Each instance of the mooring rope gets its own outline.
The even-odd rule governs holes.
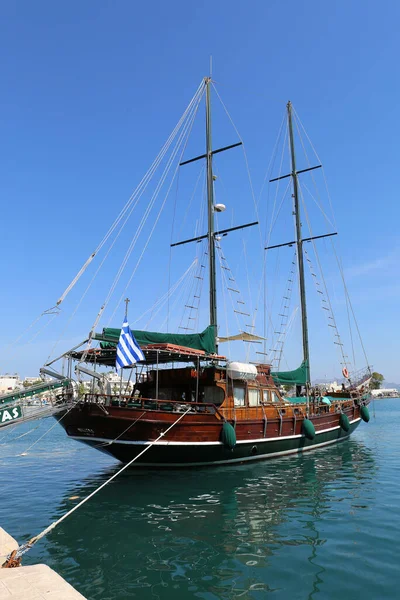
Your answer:
[[[178,419],[163,432],[159,436],[159,437],[147,446],[135,457],[95,490],[91,493],[74,507],[62,516],[61,518],[54,522],[40,533],[32,538],[26,543],[19,546],[17,550],[8,555],[3,567],[7,567],[9,561],[17,561],[36,543],[50,532],[96,494],[129,467],[172,429],[191,410],[190,406],[185,412],[180,415]]]

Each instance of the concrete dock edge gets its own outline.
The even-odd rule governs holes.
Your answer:
[[[86,599],[59,575],[49,567],[43,564],[24,566],[13,568],[0,568],[0,600],[84,600]],[[16,540],[0,527],[0,564],[3,564],[8,554],[19,546]]]

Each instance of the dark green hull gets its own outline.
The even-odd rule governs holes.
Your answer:
[[[359,424],[362,419],[358,418],[350,423],[350,429],[346,433],[340,426],[316,434],[314,439],[310,440],[301,435],[239,441],[231,451],[219,442],[200,442],[196,443],[176,442],[160,442],[153,444],[146,442],[124,441],[107,444],[105,440],[98,438],[86,438],[75,436],[71,436],[126,463],[131,461],[147,448],[149,448],[133,463],[133,467],[187,467],[236,463],[273,458],[303,452],[338,442],[346,440]]]

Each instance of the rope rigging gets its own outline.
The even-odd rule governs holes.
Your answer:
[[[268,323],[272,331],[274,331],[272,308],[272,303],[268,307],[267,300],[267,279],[266,274],[267,264],[267,255],[263,248],[263,260],[262,269],[263,275],[260,281],[256,306],[258,307],[263,297],[263,327],[264,347],[263,355],[267,356]],[[269,216],[270,194],[268,185],[268,190],[266,206],[266,213],[264,237],[266,246],[270,245],[271,236],[284,203],[287,194],[290,188],[290,181],[286,187],[283,197],[277,211],[277,201],[280,189],[280,179],[275,188],[275,192],[271,216]],[[258,203],[260,202],[265,184],[273,169],[278,155],[279,144],[284,129],[284,133],[279,165],[278,176],[282,175],[282,170],[285,152],[286,141],[288,137],[288,130],[286,118],[286,113],[284,113],[276,140],[271,158],[265,175],[260,193]],[[271,223],[268,230],[268,222]],[[284,128],[286,122],[286,127]]]
[[[327,312],[328,326],[333,330],[334,340],[334,344],[338,345],[341,355],[342,360],[341,363],[344,368],[349,369],[349,363],[347,355],[344,354],[344,347],[342,343],[334,313],[333,312],[331,301],[324,280],[324,292],[320,288],[321,286],[319,282],[307,250],[305,248],[304,252],[310,271],[311,275],[314,279],[317,293],[319,293],[321,297],[321,308]]]
[[[182,316],[178,328],[184,330],[193,330],[197,328],[199,324],[200,308],[201,297],[203,288],[204,277],[203,276],[205,267],[206,245],[203,241],[199,246],[199,250],[202,250],[201,257],[198,261],[198,267],[194,275],[188,295],[182,311]],[[186,327],[183,324],[186,312],[188,314],[187,318]],[[189,322],[193,320],[193,324]],[[190,327],[191,324],[195,327]]]
[[[338,257],[334,243],[333,243],[331,239],[331,242],[333,250],[339,269],[344,289],[347,306],[349,307],[354,321],[361,346],[366,363],[366,365],[370,365],[365,348],[361,334],[358,324],[350,297],[344,275],[342,264]]]
[[[86,348],[81,360],[85,360],[92,343],[94,333],[105,313],[120,280],[127,266],[130,257],[136,245],[161,189],[165,182],[175,158],[180,154],[180,158],[182,158],[206,85],[203,81],[174,131],[177,139],[165,166],[164,170],[131,242],[126,252],[118,271],[92,326]],[[171,179],[165,196],[147,240],[142,247],[140,255],[120,297],[116,304],[108,322],[109,324],[115,315],[139,266],[160,218],[179,168],[179,162]],[[107,234],[108,238],[117,225],[125,215],[125,223],[131,214],[127,208],[125,212],[121,211],[120,215]],[[244,149],[246,167],[255,208],[257,213],[257,208],[246,154]],[[242,139],[218,93],[216,93],[240,140]],[[186,210],[184,222],[188,213],[201,175],[200,171],[189,205]],[[143,184],[136,195],[138,200],[145,188],[150,178],[143,179]],[[199,311],[197,311],[197,319],[190,313],[188,320],[198,322]],[[173,137],[170,135],[168,147],[172,147]],[[113,246],[122,229],[120,229],[112,242]],[[170,293],[166,297],[169,306]],[[72,318],[79,307],[79,304],[73,313]],[[200,298],[196,304],[200,307]],[[153,166],[158,166],[159,162]],[[200,297],[200,293],[195,295]]]
[[[113,295],[119,281],[124,271],[133,250],[155,203],[159,193],[168,175],[170,169],[181,148],[180,158],[182,156],[202,97],[202,94],[199,94],[188,119],[184,124],[174,148],[169,158],[159,181],[132,240],[126,252],[122,262],[96,318],[90,332],[86,350],[82,358],[82,362],[86,359],[87,353],[91,346],[93,335]],[[153,234],[166,202],[176,174],[179,167],[179,162],[174,173],[170,184],[150,233],[123,293],[120,298],[114,311],[111,316],[110,321],[115,314],[125,294],[127,288],[130,284]]]
[[[208,255],[207,246],[203,240],[196,244],[196,255],[198,262],[198,267],[193,277],[188,294],[184,302],[181,317],[178,328],[186,331],[194,329],[199,326],[202,293],[203,289],[206,256]],[[202,233],[207,212],[206,193],[206,178],[204,178],[201,194],[201,201],[199,204],[199,217],[195,224],[194,237]],[[196,192],[200,178],[205,172],[206,163],[204,162],[196,182],[195,187],[190,199],[189,205],[186,210],[178,235],[182,234],[183,225],[186,221],[188,213]],[[188,316],[186,326],[183,325],[186,313]],[[196,310],[196,318],[193,318],[192,310]]]
[[[168,172],[176,157],[182,144],[182,146],[174,173],[173,173],[170,184],[167,190],[163,201],[147,240],[142,249],[140,256],[114,310],[108,322],[112,322],[113,319],[121,303],[122,303],[127,290],[136,272],[153,235],[164,208],[177,174],[179,171],[180,163],[185,152],[188,141],[197,113],[201,100],[201,95],[200,95],[192,115],[185,126],[176,146],[168,162],[165,173],[159,183],[154,194],[156,198],[166,179]]]
[[[280,311],[277,315],[281,317],[281,321],[279,331],[273,331],[278,337],[275,343],[273,352],[278,355],[272,360],[276,362],[276,370],[279,370],[283,354],[284,346],[289,329],[294,317],[292,314],[292,319],[289,319],[289,310],[292,297],[292,293],[297,272],[296,267],[296,253],[295,251],[290,267],[285,294],[282,298]]]
[[[150,317],[146,322],[144,329],[148,328],[150,324],[169,300],[195,268],[198,262],[198,258],[195,258],[192,263],[179,279],[173,284],[163,296],[159,297],[157,301],[149,308],[136,319],[131,323],[134,324],[139,323],[142,319],[150,313]]]
[[[329,217],[323,205],[317,184],[314,171],[303,138],[303,132],[320,165],[321,162],[308,135],[295,110],[293,109],[294,120],[297,132],[308,168],[311,179],[315,192],[311,190],[304,181],[296,180],[306,221],[311,236],[313,236],[311,224],[304,197],[304,191],[308,194],[315,205],[319,210],[330,230],[336,225],[331,198],[328,188],[324,169],[322,172],[332,217]],[[291,185],[291,180],[289,177],[289,185],[283,194],[282,199],[278,203],[278,196],[281,192],[279,187],[282,180],[288,175],[282,175],[282,167],[287,144],[289,142],[288,127],[284,128],[284,116],[283,118],[271,160],[270,165],[279,161],[278,176],[273,175],[276,183],[272,212],[269,222],[266,245],[269,246],[272,232],[275,228],[280,215]],[[327,311],[330,328],[334,330],[334,340],[340,352],[341,357],[340,361],[343,367],[347,369],[349,358],[345,353],[333,309],[316,244],[310,239],[316,259],[321,283],[317,280],[317,275],[311,261],[309,252],[304,248],[305,257],[310,268],[311,276],[322,299],[323,308]],[[354,366],[355,368],[355,357],[354,344],[351,323],[351,317],[353,318],[366,362],[368,362],[364,346],[350,300],[344,277],[343,268],[337,254],[334,241],[330,240],[339,269],[345,293],[347,317]],[[267,322],[271,323],[271,295],[269,295],[269,302],[267,302],[267,293],[266,276],[267,258],[263,265],[263,282],[260,282],[259,293],[260,298],[262,286],[264,290],[264,337],[268,336]],[[275,354],[275,362],[280,363],[279,336],[277,342],[278,348],[269,349]],[[281,311],[282,321],[278,336],[282,330],[282,325],[288,316],[285,312]],[[263,190],[267,177],[267,173],[264,179],[260,196]],[[277,151],[282,143],[281,152]]]
[[[253,334],[254,325],[256,313],[253,313],[253,318],[251,318],[251,312],[244,312],[246,310],[246,303],[237,284],[235,276],[230,268],[227,260],[222,251],[222,247],[218,244],[216,247],[223,282],[228,293],[236,320],[237,326],[239,333],[246,333]],[[251,344],[253,342],[245,341],[244,342],[247,347],[246,356],[246,360],[248,360]],[[229,338],[229,330],[227,326],[227,334]],[[249,323],[245,321],[252,321]],[[251,329],[251,331],[246,330]]]
[[[114,240],[111,247],[113,246],[126,224],[153,176],[163,160],[179,132],[183,127],[188,118],[193,112],[194,107],[198,106],[199,101],[204,93],[204,79],[199,86],[184,112],[159,153],[123,208],[118,215],[96,248],[90,255],[76,275],[61,295],[54,306],[44,311],[12,342],[7,346],[7,350],[12,346],[16,345],[26,334],[43,316],[51,314],[54,315],[59,313],[59,308],[96,256],[107,242],[117,228],[120,227]],[[85,296],[109,253],[111,249],[110,247],[107,253],[91,282],[84,293]],[[70,321],[74,315],[83,298],[81,298],[77,307],[71,316]]]
[[[262,191],[260,193],[258,200],[256,198],[252,181],[247,154],[245,145],[243,140],[228,110],[213,83],[213,87],[218,98],[239,139],[242,143],[243,152],[246,168],[247,175],[250,187],[256,218],[258,222],[258,227],[260,242],[260,247],[262,255],[263,269],[263,276],[260,281],[260,287],[255,306],[253,314],[254,315],[251,327],[255,328],[259,305],[262,293],[262,288],[266,286],[265,275],[265,255],[263,238],[266,238],[261,229],[261,220],[259,214],[259,207]],[[285,117],[283,117],[278,135],[275,144],[273,156],[270,161],[270,167],[274,159],[276,150],[277,150],[279,138],[284,124]],[[264,327],[263,336],[266,341],[267,337],[265,313],[264,316]],[[267,304],[264,301],[264,311]],[[264,299],[265,297],[266,289],[264,291]],[[263,190],[265,179],[262,188]],[[278,187],[276,194],[278,193]],[[248,350],[250,350],[250,344]]]
[[[212,86],[220,102],[234,129],[234,130],[240,141],[242,146],[245,162],[248,179],[254,206],[257,221],[260,222],[259,217],[258,210],[258,206],[256,200],[252,181],[250,171],[247,155],[244,142],[233,120],[220,96],[214,84],[212,82]],[[263,244],[261,232],[259,228],[261,248]]]
[[[338,340],[333,342],[339,347],[343,365],[347,368],[348,364],[344,351],[344,347],[340,337],[331,301],[323,271],[317,247],[314,239],[310,239],[316,259],[322,283],[323,283],[323,291],[319,289],[320,285],[317,280],[317,276],[312,267],[312,264],[306,249],[303,250],[309,265],[312,277],[315,279],[317,290],[322,296],[322,309],[329,313],[328,318],[333,322],[329,324],[335,331],[334,335]],[[300,193],[301,201],[308,227],[311,236],[313,236],[313,232],[302,190],[300,183],[299,182],[298,187]]]
[[[160,191],[166,179],[172,164],[183,142],[190,131],[197,112],[198,107],[201,100],[201,94],[190,117],[184,126],[176,144],[168,160],[164,170],[138,227],[112,284],[104,303],[104,308],[106,307],[112,296],[126,266],[130,256],[136,244],[154,205]],[[147,247],[159,218],[163,209],[171,187],[170,185],[158,214],[154,225],[146,242],[145,249]],[[135,267],[134,274],[143,255],[143,250]],[[179,164],[176,168],[174,175],[175,177]],[[182,157],[184,150],[184,146],[181,152]],[[114,315],[118,307],[117,306],[112,316]],[[126,291],[120,296],[123,297]],[[129,286],[132,276],[128,283]]]
[[[334,226],[335,229],[337,229],[336,221],[332,201],[327,182],[326,174],[321,161],[304,126],[295,110],[294,111],[297,130],[308,165],[310,167],[310,163],[299,127],[299,124],[318,161],[322,166],[322,173],[326,192],[332,216],[332,223],[327,216],[320,203],[316,200],[303,183],[304,186],[310,194],[314,201],[321,211],[327,223]],[[356,328],[358,336],[366,364],[369,365],[369,363],[365,348],[361,334],[348,292],[347,286],[345,280],[343,268],[341,260],[339,259],[334,240],[331,239],[332,248],[334,253],[341,277],[345,294],[347,309],[350,309]],[[354,366],[355,368],[355,355],[353,341],[350,318],[348,317],[349,329],[351,341]],[[319,191],[312,170],[310,173],[316,192],[317,197],[319,200]]]

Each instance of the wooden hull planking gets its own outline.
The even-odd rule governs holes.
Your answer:
[[[262,418],[242,419],[230,422],[235,426],[237,444],[231,451],[220,440],[223,420],[216,414],[188,414],[160,441],[153,443],[162,433],[179,418],[180,413],[115,407],[107,407],[107,413],[95,404],[81,404],[64,414],[60,420],[69,437],[85,443],[126,463],[132,460],[150,444],[154,444],[131,466],[142,467],[183,467],[237,463],[277,457],[302,452],[334,443],[347,439],[361,421],[359,405],[349,405],[343,410],[350,422],[350,429],[346,432],[340,425],[340,412],[330,412],[309,417],[315,428],[315,437],[311,440],[303,435],[302,428],[304,417],[274,415],[274,418]]]

